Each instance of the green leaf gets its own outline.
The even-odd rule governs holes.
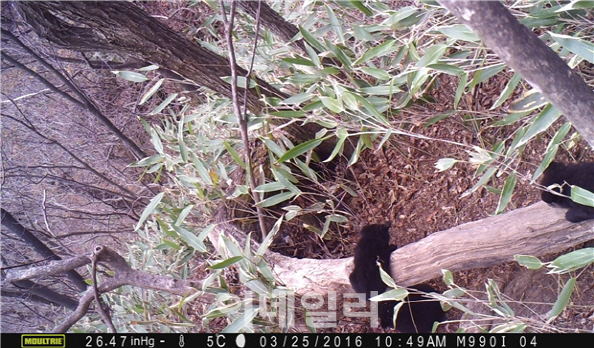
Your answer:
[[[322,76],[318,74],[297,74],[287,77],[287,81],[293,84],[309,84],[317,82],[321,80],[322,80]]]
[[[368,16],[372,16],[373,14],[372,10],[367,7],[361,0],[349,0],[347,1],[366,15]]]
[[[128,71],[113,71],[111,72],[115,74],[119,77],[126,80],[133,82],[143,82],[148,80],[148,78],[144,75],[136,72]]]
[[[376,78],[380,80],[387,80],[391,78],[391,75],[384,70],[375,68],[367,67],[363,66],[365,67],[359,67],[358,69],[366,74]]]
[[[141,98],[139,102],[139,105],[143,105],[150,97],[154,95],[160,87],[164,81],[166,79],[162,78],[155,83]]]
[[[442,158],[437,161],[435,165],[436,169],[440,172],[442,172],[449,169],[459,161],[453,158]]]
[[[183,241],[184,241],[190,246],[194,249],[201,253],[205,252],[207,251],[206,247],[202,241],[195,235],[191,232],[184,229],[180,227],[173,225],[172,227],[179,235]]]
[[[360,89],[364,93],[372,95],[390,95],[401,92],[403,91],[399,88],[392,85],[384,85],[383,86],[379,86],[365,87]]]
[[[472,188],[464,192],[461,196],[461,197],[465,197],[477,190],[478,188],[483,186],[487,181],[491,179],[491,178],[496,172],[497,168],[495,167],[490,167],[487,171]]]
[[[538,92],[533,89],[524,93],[521,98],[515,100],[511,103],[509,108],[510,112],[515,113],[529,112],[537,109],[548,104],[547,99]]]
[[[160,202],[164,195],[164,192],[162,192],[158,194],[152,199],[144,210],[134,230],[137,231],[151,214],[153,213],[157,206]]]
[[[253,307],[248,306],[244,303],[239,306],[234,312],[238,311],[241,308],[245,306],[247,309],[230,324],[221,331],[221,333],[236,333],[246,331],[251,324],[254,318],[257,316],[260,309],[258,306],[251,306]]]
[[[448,74],[454,76],[461,76],[465,73],[464,70],[456,66],[443,63],[434,63],[432,64],[428,64],[427,67],[434,70]]]
[[[518,263],[521,266],[523,266],[531,270],[537,270],[541,268],[544,264],[537,258],[533,256],[527,255],[515,255],[514,258]]]
[[[344,142],[348,136],[348,131],[343,128],[340,128],[336,130],[336,135],[338,139],[338,140],[330,156],[325,160],[322,162],[329,162],[333,160],[336,155],[340,152],[342,152]]]
[[[416,67],[419,68],[428,66],[428,65],[436,63],[444,54],[448,47],[444,44],[438,44],[429,47],[425,52],[424,56],[416,63]]]
[[[514,174],[510,174],[506,180],[502,193],[501,193],[497,209],[495,215],[501,213],[506,207],[511,199],[514,190],[517,182],[517,178]]]
[[[385,56],[394,51],[398,49],[398,47],[394,47],[395,40],[387,40],[381,44],[372,48],[368,50],[358,59],[352,65],[359,65],[364,63],[377,57]]]
[[[490,109],[491,110],[492,110],[502,105],[511,95],[514,91],[521,80],[522,78],[520,74],[516,73],[515,73],[513,77],[509,81],[497,100]]]
[[[258,186],[253,190],[256,192],[265,192],[263,193],[278,191],[285,189],[286,189],[285,185],[279,182],[269,182],[271,183],[266,183]]]
[[[176,226],[180,226],[191,211],[195,205],[191,204],[187,206],[180,212],[180,213],[174,225]]]
[[[226,149],[232,157],[236,163],[238,163],[244,170],[246,167],[245,162],[244,162],[235,149],[231,146],[227,140],[223,140],[223,143]]]
[[[571,185],[571,199],[575,202],[579,204],[591,207],[594,207],[594,193],[575,185]]]
[[[151,71],[159,69],[159,66],[157,65],[152,64],[152,65],[147,66],[137,69],[139,71]]]
[[[593,64],[594,64],[594,44],[583,39],[555,33],[551,32],[547,32],[551,37],[554,40],[566,49],[577,55],[581,58],[586,60]]]
[[[256,254],[263,257],[264,256],[277,233],[279,231],[283,221],[284,216],[281,216],[275,223],[272,229],[267,234],[261,245],[260,245]]]
[[[148,115],[154,115],[160,112],[172,102],[178,95],[177,93],[174,93],[167,98]]]
[[[311,99],[314,95],[314,94],[307,92],[308,93],[304,93],[298,94],[281,101],[281,104],[290,105],[295,105],[300,104]]]
[[[242,256],[235,256],[221,262],[213,265],[208,268],[213,269],[223,269],[229,267],[229,266],[238,262],[244,259],[244,257]]]
[[[263,207],[275,206],[276,205],[290,199],[295,196],[295,193],[288,191],[286,192],[280,193],[261,201],[258,205],[258,206]]]
[[[380,294],[370,298],[370,301],[400,301],[406,298],[409,294],[408,290],[404,288],[398,288],[390,290],[389,290]]]
[[[237,78],[237,87],[245,89],[246,87],[246,77],[244,76],[240,76],[238,77]],[[232,80],[232,76],[225,76],[220,79],[229,84],[231,84]],[[249,89],[253,88],[257,86],[257,82],[255,80],[251,79],[249,81]]]
[[[345,110],[343,108],[337,99],[332,98],[324,96],[320,96],[319,98],[322,102],[326,108],[335,113],[339,113]]]
[[[461,24],[447,27],[439,27],[438,31],[453,39],[465,41],[474,42],[480,41],[480,38],[475,35],[466,25]]]
[[[561,256],[557,258],[550,264],[548,266],[552,270],[548,273],[552,273],[559,274],[564,273],[571,272],[576,270],[587,266],[594,263],[594,248],[586,248],[577,250]]]
[[[160,139],[158,134],[155,129],[151,128],[150,133],[151,137],[151,141],[155,149],[159,154],[164,155],[164,150],[163,145]]]
[[[457,88],[454,101],[454,108],[457,108],[459,102],[464,92],[467,83],[468,77],[468,75],[469,74],[465,73],[460,77],[460,81]]]
[[[314,48],[320,53],[327,51],[326,47],[319,41],[310,33],[305,29],[303,27],[299,26],[299,30],[304,39]]]
[[[290,149],[281,156],[277,161],[277,163],[281,163],[296,157],[317,147],[325,138],[320,139],[312,139],[304,142]]]
[[[499,63],[494,65],[479,69],[475,73],[468,87],[469,89],[473,89],[477,85],[483,82],[496,75],[503,70],[507,66],[503,63]]]
[[[344,39],[344,34],[343,32],[342,27],[336,16],[334,12],[330,7],[325,4],[324,6],[328,15],[328,17],[330,20],[331,25],[339,41],[343,44],[345,44]]]
[[[288,111],[283,111],[271,112],[270,115],[278,117],[291,119],[294,118],[302,118],[306,116],[306,113],[303,111],[295,111],[292,110]]]
[[[296,57],[291,57],[283,58],[282,60],[288,63],[299,65],[315,67],[316,66],[314,62],[309,59],[299,56],[294,56]]]
[[[576,278],[570,278],[565,285],[553,307],[548,317],[548,323],[552,319],[561,314],[568,304],[574,289],[575,288]]]
[[[448,270],[444,269],[441,270],[443,276],[444,284],[445,282],[446,286],[451,286],[453,283],[454,285],[454,280],[452,272]]]
[[[518,145],[519,146],[527,143],[527,142],[538,134],[544,131],[550,127],[562,114],[556,108],[549,104],[544,108],[534,120],[530,126],[526,133]]]
[[[325,41],[325,42],[329,49],[334,55],[344,66],[345,67],[350,69],[352,66],[352,62],[348,55],[339,47],[326,40]]]
[[[209,172],[203,162],[192,152],[190,156],[195,168],[197,171],[201,179],[206,183],[213,186],[213,182]]]

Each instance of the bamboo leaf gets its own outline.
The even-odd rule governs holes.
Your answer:
[[[557,34],[552,32],[548,32],[552,39],[568,50],[577,55],[581,58],[586,60],[593,64],[594,64],[594,44],[583,39],[560,34]]]
[[[554,107],[550,104],[544,108],[534,120],[526,132],[526,133],[517,146],[520,146],[526,143],[538,134],[549,128],[561,115],[560,111]]]
[[[153,213],[157,206],[160,202],[164,195],[164,192],[162,192],[158,194],[152,199],[144,210],[134,230],[137,231],[140,227],[152,213]]]
[[[377,57],[383,56],[387,55],[393,51],[399,48],[394,46],[395,42],[394,40],[388,40],[381,44],[372,48],[367,51],[358,59],[352,65],[359,65],[364,63]]]
[[[177,98],[178,93],[174,93],[167,98],[148,115],[154,115],[160,112],[166,107],[176,98]]]
[[[312,139],[304,142],[290,149],[281,156],[277,161],[277,163],[281,163],[296,157],[315,148],[325,140],[324,138],[320,139]]]
[[[203,242],[195,235],[191,232],[184,229],[180,227],[173,225],[172,227],[179,235],[184,242],[185,242],[194,249],[201,253],[205,252],[208,250],[207,249]]]
[[[160,87],[164,81],[166,79],[162,78],[155,83],[141,98],[139,102],[139,105],[143,105],[150,97],[154,95]]]
[[[295,193],[288,191],[286,192],[280,193],[261,201],[258,205],[261,207],[265,207],[274,206],[283,202],[290,199],[295,196]]]
[[[128,71],[113,71],[111,72],[123,79],[133,82],[144,82],[148,80],[148,78],[144,75],[136,72]]]
[[[531,270],[537,270],[541,268],[544,264],[537,258],[533,256],[527,255],[515,255],[514,258],[518,263],[521,266],[523,266]]]
[[[495,211],[495,215],[501,213],[506,207],[511,199],[514,190],[517,182],[517,178],[514,174],[510,174],[507,178],[502,191],[496,212]]]
[[[571,185],[571,199],[575,202],[579,204],[587,206],[594,207],[594,193],[575,185]]]
[[[570,278],[565,285],[553,307],[548,317],[548,322],[563,312],[569,302],[574,289],[575,288],[576,278]]]
[[[302,27],[300,26],[299,25],[299,30],[304,39],[314,48],[319,52],[323,52],[327,51],[326,47],[318,40],[308,31]]]
[[[218,263],[215,264],[209,267],[211,269],[223,269],[229,267],[229,266],[238,262],[244,259],[244,257],[242,256],[235,256]]]

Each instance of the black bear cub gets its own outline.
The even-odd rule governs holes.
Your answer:
[[[558,187],[553,190],[567,196],[571,196],[571,189],[570,185],[576,185],[588,191],[594,192],[594,163],[588,163],[566,164],[558,162],[551,162],[547,169],[543,173],[540,184],[547,187],[553,184],[558,184],[562,186],[561,191]],[[565,216],[567,220],[573,223],[594,218],[594,207],[584,206],[573,201],[569,198],[556,195],[548,191],[543,191],[541,195],[542,200],[552,206],[564,208],[568,209]]]
[[[373,290],[382,293],[388,288],[381,278],[377,263],[379,259],[384,271],[391,275],[390,266],[390,254],[398,248],[390,243],[390,237],[389,230],[391,223],[375,224],[365,226],[360,233],[360,239],[355,250],[354,263],[355,267],[349,278],[353,289],[358,293],[365,293],[367,299],[371,298],[370,294]],[[444,320],[444,314],[438,302],[417,294],[411,294],[399,311],[396,323],[397,330],[404,333],[430,333],[434,322]],[[393,328],[393,310],[398,301],[380,301],[378,305],[378,314],[382,328]],[[426,292],[436,292],[429,285],[418,285],[411,288]]]

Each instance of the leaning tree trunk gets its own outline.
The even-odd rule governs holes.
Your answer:
[[[455,15],[459,20],[470,28],[491,49],[504,61],[517,72],[533,87],[546,97],[569,120],[592,147],[594,146],[594,93],[579,74],[571,69],[563,60],[532,32],[518,21],[502,4],[496,1],[448,1],[440,0],[439,3]]]
[[[139,60],[155,64],[225,96],[231,98],[231,85],[221,79],[231,75],[228,59],[205,49],[169,28],[132,3],[123,1],[95,2],[78,1],[74,2],[54,2],[19,2],[18,7],[37,34],[55,44],[70,50],[94,52],[98,51],[116,53],[124,56],[129,55]],[[260,90],[252,89],[248,91],[247,106],[250,111],[256,114],[260,114],[264,106],[261,100],[261,96],[285,99],[289,97],[261,79],[254,77]],[[304,125],[293,124],[283,129],[297,142],[311,139],[321,128],[312,122]],[[326,143],[316,149],[322,158],[330,154],[334,147],[334,143]],[[240,67],[236,67],[239,76],[245,76],[246,70]],[[239,87],[238,91],[242,96],[245,91]]]
[[[231,86],[220,78],[231,75],[228,60],[194,43],[166,26],[132,3],[116,1],[102,2],[88,2],[84,1],[68,2],[23,2],[17,3],[27,21],[39,35],[59,46],[77,51],[100,51],[117,53],[124,56],[129,55],[137,59],[155,64],[173,71],[197,83],[225,96],[231,96]],[[284,98],[288,97],[262,80],[256,80],[264,96]],[[258,114],[263,106],[254,88],[248,92],[248,108]],[[237,66],[239,75],[245,75],[247,71]]]

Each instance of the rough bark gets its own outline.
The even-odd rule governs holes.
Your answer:
[[[262,25],[271,31],[280,38],[286,41],[290,41],[293,37],[299,33],[299,29],[294,25],[288,22],[279,14],[267,5],[265,1],[251,1],[238,1],[238,4],[241,9],[252,17],[257,18],[258,7],[260,6],[260,18]],[[306,51],[302,38],[291,43],[294,47],[298,48],[304,52]]]
[[[7,230],[26,243],[30,245],[44,258],[51,260],[61,260],[61,258],[57,255],[32,233],[23,226],[8,212],[1,208],[1,224],[7,228]],[[68,277],[81,292],[87,289],[87,285],[82,277],[71,267],[66,273]]]
[[[28,23],[38,35],[61,47],[82,52],[94,52],[99,51],[116,53],[159,66],[176,74],[227,97],[231,98],[231,86],[220,78],[231,75],[229,63],[227,59],[205,49],[169,28],[130,2],[119,1],[99,2],[59,2],[19,2],[18,7]],[[258,90],[252,88],[248,92],[247,104],[249,111],[260,115],[264,106],[260,99],[264,97],[276,97],[282,99],[289,97],[261,79],[254,77],[258,85]],[[304,125],[292,124],[282,129],[297,142],[309,140],[322,128],[316,124],[310,123]],[[316,149],[321,158],[326,158],[332,151],[335,145],[334,141],[326,141]],[[245,76],[246,70],[237,66],[238,76]],[[271,26],[281,16],[277,15],[271,20],[267,20]],[[244,89],[238,87],[238,94],[243,95]]]
[[[125,56],[129,55],[138,59],[164,67],[225,96],[231,96],[231,86],[220,78],[230,75],[229,62],[224,58],[198,45],[177,33],[129,2],[112,1],[106,2],[89,2],[85,1],[69,2],[19,2],[18,6],[24,15],[27,23],[31,25],[38,35],[59,46],[77,51],[90,52],[100,51],[117,53]],[[288,97],[262,80],[256,79],[262,94],[269,97]],[[254,88],[248,92],[248,108],[258,114],[263,106]],[[242,67],[237,67],[239,75],[245,75],[246,71]]]
[[[439,2],[482,39],[481,40],[512,68],[517,72],[533,87],[547,98],[556,108],[560,110],[588,142],[594,148],[594,93],[579,74],[571,69],[563,60],[532,32],[518,21],[499,1],[448,1],[440,0]]]

